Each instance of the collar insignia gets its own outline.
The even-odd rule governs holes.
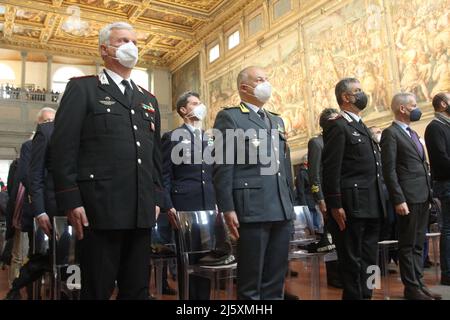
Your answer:
[[[99,80],[102,85],[109,85],[109,82],[105,73],[103,72],[104,71],[100,72],[98,76]]]

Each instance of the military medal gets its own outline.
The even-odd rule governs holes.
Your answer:
[[[143,103],[142,104],[142,108],[147,111],[151,113],[155,113],[155,110],[151,103],[149,104],[151,105],[147,105]]]

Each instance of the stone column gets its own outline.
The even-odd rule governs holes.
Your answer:
[[[47,84],[46,88],[47,92],[51,92],[52,84],[52,68],[53,56],[51,55],[47,55]]]
[[[21,89],[24,89],[25,85],[26,77],[26,60],[28,52],[26,51],[21,51],[21,85]]]

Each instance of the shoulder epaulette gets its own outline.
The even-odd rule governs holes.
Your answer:
[[[77,79],[88,78],[93,77],[97,77],[97,75],[85,75],[87,76],[73,77],[69,79],[72,80]]]
[[[278,116],[282,115],[280,114],[269,110],[265,110],[268,112],[273,115]]]
[[[139,88],[145,92],[150,95],[150,96],[155,98],[155,96],[150,92],[141,86],[138,85]]]
[[[221,108],[226,110],[230,109],[235,109],[240,107],[238,106],[225,106]]]
[[[341,114],[338,114],[328,119],[328,121],[333,121],[339,119],[343,117]]]

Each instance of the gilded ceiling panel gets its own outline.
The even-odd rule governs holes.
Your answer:
[[[224,0],[160,0],[161,3],[174,4],[185,7],[189,8],[196,9],[206,12],[210,12],[212,10],[221,3],[226,1]]]
[[[167,22],[185,26],[189,27],[193,27],[197,21],[196,19],[187,17],[174,15],[172,14],[168,14],[150,9],[148,9],[143,15],[143,17]]]
[[[93,7],[101,9],[105,9],[110,10],[116,12],[127,14],[133,6],[128,4],[120,3],[119,1],[99,0],[65,0],[64,3],[75,5],[86,6]]]
[[[36,11],[20,9],[16,11],[16,13],[15,17],[16,21],[25,21],[37,23],[43,23],[45,19],[46,15],[46,13]]]

